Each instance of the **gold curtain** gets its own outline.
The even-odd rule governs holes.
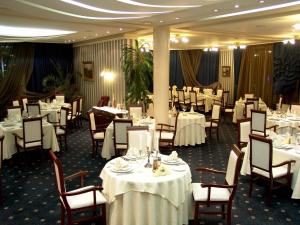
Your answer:
[[[243,54],[239,73],[238,92],[238,97],[243,97],[245,93],[252,93],[256,96],[262,98],[268,106],[272,106],[273,96],[272,92],[273,78],[273,44],[266,44],[264,45],[248,46]]]
[[[34,49],[33,44],[29,43],[19,43],[14,45],[12,51],[13,58],[9,63],[8,70],[4,77],[1,81],[0,88],[0,106],[1,110],[0,113],[0,117],[5,112],[4,106],[6,106],[12,99],[17,98],[22,94],[26,93],[26,87],[32,73],[33,68],[34,56]]]
[[[200,86],[200,83],[197,81],[196,76],[198,73],[200,65],[202,53],[202,50],[181,50],[183,51],[179,51],[179,53],[181,65],[184,81],[187,86]]]

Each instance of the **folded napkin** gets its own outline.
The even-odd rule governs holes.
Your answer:
[[[190,112],[194,112],[194,108],[195,107],[191,106]]]
[[[262,103],[263,102],[261,98],[259,98],[259,103]]]
[[[123,160],[122,158],[117,158],[115,161],[115,162],[114,166],[116,170],[123,170],[128,168],[128,162]]]
[[[243,102],[243,100],[241,96],[238,101],[239,103]]]
[[[170,155],[168,156],[168,160],[170,160],[174,161],[178,160],[178,153],[176,151],[172,151]]]

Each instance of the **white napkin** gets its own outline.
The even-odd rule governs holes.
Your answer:
[[[123,160],[124,159],[118,158],[115,160],[115,165],[114,165],[116,170],[123,170],[128,168],[128,162]]]
[[[194,112],[194,108],[195,107],[191,106],[190,112]]]
[[[242,97],[240,97],[238,101],[239,103],[243,102]]]
[[[172,151],[168,158],[170,160],[174,161],[178,160],[178,153],[176,151]]]
[[[261,98],[259,98],[259,103],[262,103],[263,102]]]

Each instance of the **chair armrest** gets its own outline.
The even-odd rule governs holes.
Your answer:
[[[65,181],[70,181],[74,179],[75,178],[80,177],[81,185],[82,188],[84,184],[84,180],[83,180],[86,175],[87,177],[88,172],[86,171],[80,171],[76,173],[71,175],[64,178]]]
[[[272,167],[279,167],[285,165],[289,165],[290,167],[291,164],[297,162],[294,160],[287,160],[289,161],[285,161],[275,165],[272,165]]]
[[[206,187],[210,188],[210,187],[225,188],[233,188],[237,185],[231,185],[221,184],[207,183],[203,183],[202,182],[201,187],[205,188]]]
[[[12,133],[15,137],[16,138],[25,139],[16,133]]]
[[[159,123],[156,125],[163,127],[163,126],[170,127],[175,127],[173,125],[165,124],[161,123]]]
[[[65,192],[61,194],[63,197],[76,195],[85,193],[93,191],[93,192],[97,191],[101,191],[103,188],[100,186],[92,186],[83,190],[78,191],[66,192]]]
[[[197,170],[195,171],[209,172],[222,174],[226,174],[226,172],[224,171],[217,170],[212,168],[200,167],[195,169]]]
[[[266,127],[266,129],[273,129],[275,133],[276,131],[276,130],[278,126],[279,125],[272,125],[274,126]]]

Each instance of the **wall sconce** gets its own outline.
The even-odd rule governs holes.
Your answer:
[[[284,45],[285,44],[288,44],[289,43],[293,45],[295,44],[295,39],[286,39],[282,41]]]
[[[107,68],[103,70],[100,74],[101,77],[104,77],[105,80],[113,80],[113,76],[114,78],[113,73],[109,68],[108,70]]]

